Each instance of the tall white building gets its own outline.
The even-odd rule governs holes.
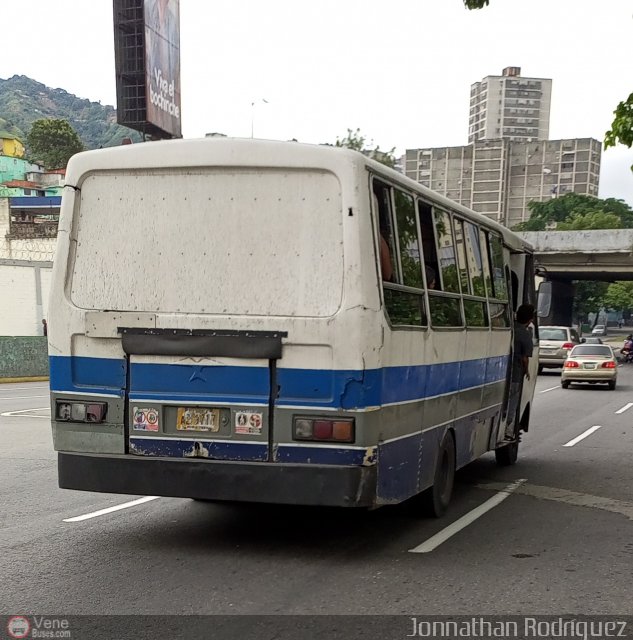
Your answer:
[[[530,217],[528,205],[530,201],[544,201],[572,192],[594,196],[598,194],[602,143],[592,138],[548,140],[552,80],[520,77],[520,67],[507,67],[500,76],[489,76],[471,86],[469,129],[469,145],[457,147],[407,149],[401,160],[402,169],[407,176],[458,203],[484,214],[510,228]]]
[[[546,140],[549,136],[549,123],[552,83],[551,79],[520,77],[520,67],[506,67],[500,76],[488,76],[471,86],[468,142],[472,143],[479,140],[506,138],[512,141]]]

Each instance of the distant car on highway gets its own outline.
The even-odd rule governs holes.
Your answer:
[[[607,345],[593,345],[583,344],[573,348],[565,362],[561,378],[561,385],[566,390],[571,383],[585,382],[593,384],[598,383],[607,383],[610,390],[615,390],[617,379],[617,361],[611,348]]]
[[[592,336],[606,336],[607,334],[607,329],[606,325],[597,325],[593,328],[592,332]]]
[[[538,373],[542,372],[544,368],[559,368],[563,366],[570,351],[577,345],[581,344],[582,341],[577,331],[573,327],[557,326],[541,326],[539,329],[539,354]]]

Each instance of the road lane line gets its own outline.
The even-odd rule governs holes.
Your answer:
[[[553,390],[558,389],[561,387],[557,385],[557,386],[546,389],[539,392],[540,393],[545,393]]]
[[[408,550],[412,553],[427,553],[432,551],[444,542],[493,508],[497,506],[511,495],[522,484],[528,481],[526,479],[520,479],[506,486],[502,489],[494,496],[468,513],[415,548]]]
[[[46,398],[50,396],[46,395],[35,395],[33,396],[0,396],[0,401],[5,400],[23,399],[40,398]]]
[[[111,507],[87,514],[62,520],[65,522],[77,522],[82,521],[111,513],[120,510],[136,506],[159,498],[159,496],[148,496],[136,500]]]
[[[34,408],[19,410],[11,411],[0,413],[0,416],[7,417],[31,417],[50,418],[50,416],[29,416],[21,415],[26,413],[31,412],[46,410],[50,410],[49,406],[41,408]]]
[[[633,407],[633,403],[627,403],[626,405],[614,413],[619,414],[621,414],[628,410],[629,408]]]
[[[591,427],[580,435],[563,445],[563,446],[567,447],[571,447],[584,439],[602,427],[601,425],[597,425]]]
[[[0,385],[0,394],[7,392],[12,392],[18,390],[18,391],[29,390],[34,391],[32,390],[38,391],[43,390],[49,388],[47,386],[35,387],[12,387],[2,388],[2,385]]]

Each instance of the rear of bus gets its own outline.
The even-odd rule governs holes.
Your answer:
[[[379,333],[376,256],[362,254],[360,246],[374,246],[367,193],[352,186],[368,180],[360,156],[347,151],[259,141],[208,140],[155,142],[79,154],[70,161],[63,200],[51,295],[49,330],[53,436],[59,462],[59,485],[63,488],[101,492],[300,504],[371,506],[376,499],[375,440],[363,426],[367,408],[378,402],[378,380],[372,378],[367,340]]]

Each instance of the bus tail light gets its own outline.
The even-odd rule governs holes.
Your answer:
[[[354,419],[337,419],[303,418],[294,418],[293,425],[293,439],[298,440],[328,442],[354,442]]]
[[[100,423],[104,422],[107,412],[107,403],[62,402],[58,401],[56,405],[56,420],[60,421],[71,422]]]
[[[578,362],[577,362],[573,360],[567,360],[564,365],[565,368],[578,368],[579,366]]]

